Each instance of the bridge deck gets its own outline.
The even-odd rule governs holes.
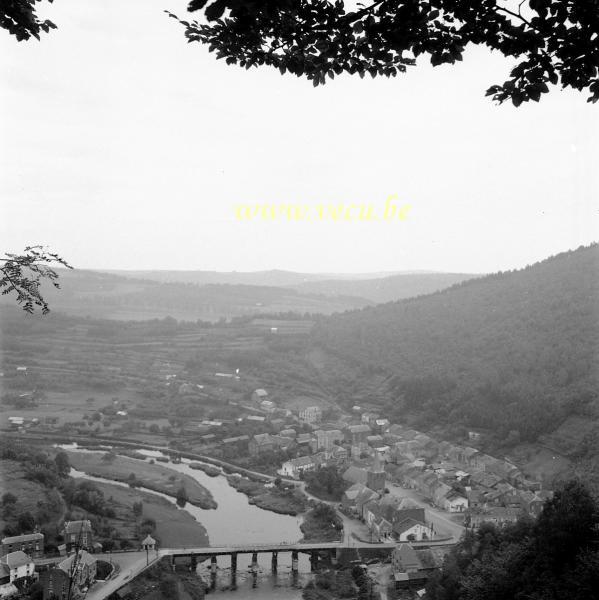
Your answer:
[[[212,555],[223,555],[237,553],[243,554],[248,553],[290,552],[294,551],[303,552],[310,552],[316,550],[351,549],[381,548],[392,549],[398,544],[397,542],[381,543],[363,543],[357,542],[351,545],[339,542],[324,542],[322,543],[283,543],[244,545],[220,547],[196,547],[162,548],[158,552],[163,556],[169,556]],[[453,542],[443,541],[404,542],[416,548],[453,545]]]

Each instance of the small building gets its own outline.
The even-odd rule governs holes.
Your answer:
[[[319,430],[314,431],[314,439],[311,444],[313,451],[325,450],[329,450],[338,443],[344,441],[344,435],[339,429],[327,430],[323,430],[319,429]]]
[[[344,434],[346,442],[354,446],[364,444],[367,442],[367,438],[371,433],[371,427],[367,424],[361,424],[359,425],[353,425],[349,426],[345,429]]]
[[[469,506],[469,502],[467,497],[456,490],[452,490],[445,495],[443,502],[443,507],[446,511],[451,512],[463,512],[467,510]]]
[[[282,464],[280,471],[281,475],[295,478],[298,480],[302,473],[316,469],[319,464],[320,463],[311,456],[303,456],[287,461]]]
[[[17,580],[27,577],[32,577],[35,572],[35,566],[33,561],[30,556],[19,550],[20,551],[11,552],[0,558],[0,562],[6,566],[3,572],[6,572],[6,568],[8,568],[9,574],[9,583],[13,583]]]
[[[43,600],[66,600],[71,597],[76,597],[83,594],[96,581],[97,567],[96,559],[90,554],[84,550],[79,550],[78,554],[73,554],[58,564],[56,568],[44,571],[40,575],[40,581],[43,592]]]
[[[294,440],[297,436],[297,433],[295,429],[287,428],[288,429],[284,429],[279,432],[280,435],[285,437],[294,438]]]
[[[429,540],[433,538],[434,534],[432,527],[423,521],[421,521],[408,517],[408,518],[398,521],[393,524],[393,533],[398,541],[403,542]]]
[[[150,551],[154,551],[156,547],[156,540],[153,538],[148,534],[141,543],[141,547],[144,551],[148,552]]]
[[[74,546],[76,546],[85,550],[92,550],[93,546],[93,532],[90,520],[78,520],[76,521],[66,521],[64,525],[63,532],[64,540],[67,547],[67,551],[71,551]]]
[[[24,552],[33,558],[41,558],[44,553],[44,534],[37,532],[35,533],[6,537],[2,539],[2,556],[19,550]]]
[[[264,453],[273,451],[275,447],[275,443],[271,435],[267,433],[255,435],[249,442],[248,446],[249,452],[251,456],[257,456]]]
[[[265,389],[259,388],[254,391],[251,398],[255,403],[260,404],[262,401],[267,400],[268,394],[268,393]]]
[[[318,406],[309,406],[299,411],[299,420],[309,424],[314,423],[320,422],[322,419],[322,409]]]
[[[396,546],[392,553],[391,560],[394,572],[405,573],[415,572],[421,569],[422,565],[414,549],[408,543],[401,543]]]
[[[424,570],[421,562],[415,550],[408,544],[400,544],[394,550],[392,556],[393,575],[395,582],[396,589],[401,590],[412,590],[416,597],[422,597],[423,593],[418,591],[425,583],[428,578],[428,572]]]
[[[246,418],[247,421],[262,422],[266,421],[266,417],[257,415],[248,415]]]
[[[343,495],[341,504],[345,512],[352,514],[359,517],[363,518],[364,514],[364,507],[371,501],[379,498],[379,494],[378,494],[361,483],[356,483],[346,490]]]

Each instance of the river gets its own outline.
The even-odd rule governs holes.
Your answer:
[[[218,505],[217,509],[205,510],[188,503],[184,509],[206,528],[211,546],[224,546],[238,544],[296,542],[303,536],[300,529],[301,517],[282,515],[264,510],[248,503],[248,498],[230,486],[223,474],[212,478],[202,471],[190,468],[189,463],[198,461],[183,459],[181,463],[160,463],[169,468],[192,477],[211,492]],[[301,587],[311,579],[308,556],[299,553],[299,579],[294,583],[291,573],[291,553],[281,553],[278,558],[278,571],[276,575],[271,574],[271,554],[259,554],[259,571],[255,576],[250,570],[251,555],[238,555],[237,589],[230,590],[230,562],[228,557],[219,558],[216,590],[212,593],[221,600],[248,598],[252,597],[258,600],[299,600],[301,596]],[[198,567],[198,572],[206,581],[210,581],[208,563],[201,563]],[[82,448],[72,444],[58,446],[70,451],[85,452],[99,452]],[[71,475],[91,480],[106,481],[72,469]],[[150,459],[163,456],[159,451],[136,450]],[[163,497],[176,504],[174,498],[145,488],[138,489]],[[110,481],[114,484],[129,487],[125,483]]]

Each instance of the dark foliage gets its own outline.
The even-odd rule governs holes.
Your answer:
[[[335,466],[330,466],[326,467],[322,467],[314,471],[304,473],[304,480],[306,483],[307,491],[311,494],[325,500],[340,500],[343,493],[350,485],[344,480]]]
[[[246,68],[261,65],[268,65],[297,76],[306,76],[316,86],[342,73],[390,77],[404,72],[422,55],[427,56],[433,66],[461,61],[467,45],[481,45],[518,61],[505,83],[489,87],[487,94],[500,103],[510,99],[516,107],[525,101],[537,101],[553,85],[591,91],[590,102],[599,100],[599,42],[599,0],[526,0],[513,7],[499,0],[481,0],[474,2],[459,0],[375,0],[350,11],[343,1],[313,0],[193,0],[189,5],[190,12],[203,10],[209,23],[179,21],[185,26],[187,39],[204,43],[220,58]]]
[[[306,76],[316,86],[344,72],[352,74],[393,77],[415,64],[419,56],[427,56],[433,66],[461,61],[467,45],[481,45],[515,59],[517,63],[504,83],[492,85],[486,92],[500,103],[509,99],[516,107],[528,100],[538,101],[551,85],[590,91],[589,101],[596,102],[599,98],[599,0],[524,0],[516,6],[497,0],[480,0],[474,3],[457,0],[374,0],[351,11],[342,0],[192,0],[189,4],[189,12],[202,11],[208,22],[186,21],[168,13],[184,25],[187,39],[204,43],[228,64],[236,64],[247,69],[253,66],[268,65],[297,76]],[[35,9],[40,0],[6,0],[0,8],[0,26],[21,41],[56,27],[50,20],[39,20]]]
[[[3,0],[0,4],[0,27],[8,31],[10,34],[15,36],[18,41],[27,40],[33,37],[39,40],[41,32],[49,32],[50,29],[56,28],[55,24],[48,20],[40,20],[36,13],[36,5],[42,0]],[[54,0],[47,0],[50,3]]]
[[[47,314],[50,310],[40,291],[41,280],[49,280],[56,289],[60,287],[57,281],[58,273],[47,265],[55,263],[71,269],[72,268],[66,261],[56,254],[47,251],[41,246],[26,247],[22,256],[8,253],[0,260],[3,264],[0,268],[0,290],[2,295],[15,293],[17,303],[21,305],[24,311],[28,313],[33,313],[36,306],[41,308],[42,314]],[[26,4],[25,2],[12,2],[17,5]]]
[[[453,550],[440,572],[433,576],[427,585],[427,597],[433,600],[515,600],[555,600],[566,598],[573,600],[588,600],[594,597],[599,585],[599,529],[599,505],[580,482],[571,481],[558,490],[553,500],[547,501],[538,521],[523,521],[500,530],[491,525],[482,526],[476,533],[469,533]]]

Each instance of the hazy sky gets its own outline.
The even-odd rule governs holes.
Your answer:
[[[535,105],[498,107],[483,95],[487,86],[504,81],[512,62],[482,49],[471,49],[460,66],[432,68],[424,63],[393,80],[341,77],[323,87],[265,68],[247,71],[224,65],[199,44],[187,44],[181,26],[162,12],[165,7],[183,14],[187,0],[87,0],[59,0],[46,11],[60,27],[38,41],[18,43],[0,31],[1,123],[0,153],[1,251],[19,251],[29,243],[46,243],[81,268],[253,270],[276,268],[304,271],[379,271],[421,269],[479,272],[516,268],[599,238],[599,107],[586,103],[586,94],[555,91]],[[338,222],[238,221],[233,210],[240,204],[371,204],[380,212],[389,194],[412,207],[404,222]]]

